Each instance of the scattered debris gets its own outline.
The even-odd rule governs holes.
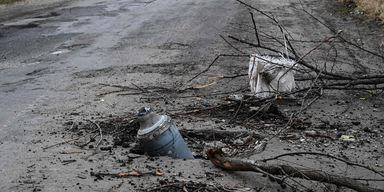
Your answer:
[[[280,49],[263,42],[258,29],[251,13],[257,44],[252,43],[247,40],[228,35],[228,38],[240,43],[271,52],[270,55],[253,54],[249,55],[237,49],[242,55],[219,54],[207,68],[186,81],[165,86],[142,86],[132,83],[128,86],[98,83],[106,89],[116,89],[97,94],[96,102],[111,101],[101,97],[114,93],[118,96],[129,95],[134,96],[137,103],[149,103],[156,106],[164,104],[172,107],[159,107],[158,112],[166,115],[156,118],[166,118],[161,121],[166,129],[145,132],[143,137],[136,138],[136,133],[141,131],[139,125],[140,117],[134,117],[132,113],[121,115],[98,115],[95,122],[88,120],[87,124],[80,125],[68,124],[69,130],[80,137],[43,148],[46,149],[72,142],[75,148],[83,152],[61,152],[61,154],[83,153],[87,155],[81,159],[90,161],[103,160],[118,150],[124,151],[124,159],[114,159],[119,165],[132,167],[129,163],[161,153],[152,147],[160,144],[152,144],[142,147],[138,143],[160,137],[162,133],[168,131],[168,126],[173,126],[171,142],[184,137],[183,148],[188,150],[188,157],[203,159],[207,157],[215,164],[223,168],[238,171],[256,171],[276,182],[284,189],[293,183],[301,183],[294,178],[333,183],[361,191],[373,189],[352,179],[320,171],[287,165],[267,164],[266,161],[277,160],[283,156],[308,155],[325,156],[334,160],[339,160],[350,166],[365,168],[379,176],[383,176],[381,172],[346,160],[347,156],[341,154],[341,158],[327,154],[311,152],[297,152],[279,155],[272,158],[255,161],[242,160],[247,157],[254,156],[265,151],[274,138],[280,138],[279,142],[285,142],[293,144],[283,150],[306,149],[309,144],[322,150],[336,142],[334,138],[339,138],[343,141],[357,142],[355,146],[348,146],[348,142],[340,142],[345,149],[357,149],[365,143],[360,140],[360,134],[350,132],[359,138],[358,143],[353,135],[343,135],[339,133],[349,133],[347,126],[360,128],[364,123],[354,119],[348,124],[347,117],[337,116],[343,124],[333,123],[328,119],[315,119],[305,114],[312,105],[323,97],[325,90],[364,90],[366,95],[359,95],[352,99],[365,102],[379,90],[383,88],[384,76],[380,74],[368,75],[358,75],[351,73],[338,73],[327,63],[334,56],[334,62],[338,62],[332,50],[336,50],[335,44],[337,39],[342,39],[340,30],[321,41],[316,42],[315,46],[304,54],[299,54],[288,38],[289,34],[274,17],[238,0],[242,4],[265,16],[274,23],[283,34],[283,39],[267,35],[284,49],[285,54]],[[248,76],[236,90],[213,89],[220,81],[233,80],[246,77],[245,71],[239,73],[223,75],[219,74],[210,74],[208,80],[204,77],[205,82],[198,82],[201,86],[192,86],[191,82],[209,71],[211,67],[223,57],[250,57]],[[160,185],[146,191],[166,190],[171,191],[175,189],[186,191],[229,189],[246,191],[250,188],[233,188],[214,183],[175,180],[171,181],[163,179],[159,181]],[[91,173],[97,179],[107,176],[116,177],[130,177],[147,175],[162,176],[166,172],[155,171],[143,172],[134,170],[130,172],[109,173],[107,172]],[[329,45],[325,50],[323,64],[309,63],[306,57],[316,50],[321,51],[325,45]],[[180,129],[180,136],[176,126],[191,122],[192,127],[194,122],[212,122],[198,130]],[[212,179],[226,175],[212,171],[206,171],[200,175],[195,179]],[[378,135],[381,130],[364,128],[365,134]],[[165,149],[163,152],[170,156],[177,157],[178,152]],[[76,159],[60,161],[65,165],[76,162]],[[184,98],[191,98],[192,102],[181,106]],[[347,110],[354,107],[350,104],[340,113],[348,115]],[[119,189],[123,182],[114,186],[109,190]],[[337,105],[344,105],[347,101],[337,102]],[[234,130],[235,125],[245,129]],[[147,164],[149,170],[157,169]],[[156,159],[149,157],[147,161],[155,161]],[[85,175],[79,174],[79,178],[85,179]],[[171,122],[170,115],[174,120],[180,122]],[[375,168],[383,165],[375,163]],[[205,154],[205,148],[216,147],[209,149]],[[114,103],[110,107],[119,107]],[[179,143],[171,143],[180,147]],[[219,82],[212,82],[213,78]],[[71,115],[80,115],[76,112]],[[251,94],[246,92],[251,89]],[[155,120],[150,126],[154,126]],[[223,37],[228,44],[232,45]],[[209,101],[213,98],[214,102]]]

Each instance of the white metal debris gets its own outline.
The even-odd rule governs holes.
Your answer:
[[[294,74],[293,70],[289,68],[291,68],[296,62],[292,60],[281,57],[265,56],[266,55],[253,54],[250,59],[249,66],[249,70],[248,74],[250,78],[250,83],[251,93],[255,94],[255,96],[263,98],[272,96],[279,92],[291,92],[295,85]]]

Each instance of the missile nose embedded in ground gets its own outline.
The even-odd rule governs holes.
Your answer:
[[[165,115],[159,115],[150,108],[148,107],[142,107],[135,114],[140,124],[140,128],[137,135],[140,144],[144,149],[150,156],[170,156],[176,158],[183,158],[194,159],[194,158],[189,149],[185,143],[178,130],[174,123],[170,117]]]

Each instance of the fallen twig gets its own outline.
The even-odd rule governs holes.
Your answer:
[[[62,142],[52,145],[48,146],[43,148],[43,150],[56,146],[67,143],[69,143],[69,142],[78,140],[79,138],[75,139],[74,139]]]
[[[150,189],[145,190],[147,191],[147,192],[156,190],[161,189],[166,187],[175,186],[181,186],[186,187],[184,185],[186,184],[184,183],[166,183],[168,184],[161,185],[161,186]]]
[[[174,182],[166,183],[160,186],[148,189],[141,189],[144,191],[156,191],[160,189],[166,190],[169,191],[174,191],[173,187],[174,188],[181,189],[185,192],[188,192],[188,189],[193,189],[193,192],[204,191],[249,191],[249,189],[244,189],[237,187],[224,186],[224,185],[217,183],[212,182],[204,183],[200,181],[196,181],[190,180],[187,181],[182,179],[178,179],[177,182]]]
[[[148,92],[144,90],[135,84],[131,82],[131,84],[135,86],[135,87],[139,89],[144,93]]]
[[[219,54],[211,63],[207,68],[193,77],[181,86],[177,91],[178,93],[181,90],[192,81],[209,70],[218,59],[222,56],[228,56],[245,57],[249,57],[249,55],[248,54],[242,55],[233,55],[223,54]]]
[[[157,0],[153,0],[151,1],[150,1],[144,5],[144,7],[153,2]]]
[[[169,98],[169,96],[167,99],[167,97],[156,92],[156,94],[163,98],[163,99],[172,105],[174,105],[174,104]]]
[[[253,12],[249,12],[251,15],[252,20],[254,28],[257,41],[258,44],[256,45],[260,45],[260,42],[257,29],[256,26],[253,14]]]
[[[125,91],[124,89],[120,89],[122,90],[111,91],[103,93],[97,94],[94,96],[98,97],[113,93],[115,93]]]
[[[60,154],[70,154],[79,153],[83,153],[80,151],[75,152],[77,151],[73,152],[60,152]]]
[[[234,49],[242,54],[246,54],[246,53],[242,51],[235,47],[231,44],[221,35],[219,36],[229,45]]]
[[[86,160],[90,157],[98,153],[95,151],[93,153],[84,157],[82,157],[82,159]]]
[[[248,76],[248,74],[238,74],[240,75],[228,76],[218,76],[210,78],[209,77],[210,80],[217,79],[227,78],[231,78],[231,79],[244,76]]]
[[[73,160],[64,160],[63,159],[62,164],[65,165],[78,161],[75,159],[71,159]]]
[[[384,59],[384,56],[380,55],[369,50],[363,48],[363,47],[357,45],[357,44],[350,42],[352,41],[347,41],[345,38],[341,37],[340,38],[342,41],[354,46],[355,47],[356,47],[361,50],[364,51],[373,55],[381,58]],[[333,32],[336,32],[336,30],[330,27],[321,21],[319,19],[315,17],[303,8],[301,10],[307,14],[315,20]]]
[[[235,118],[239,111],[241,107],[244,100],[246,94],[248,90],[249,84],[250,86],[251,77],[249,77],[248,80],[246,88],[243,94],[243,96],[240,102],[239,106],[237,110],[231,119],[228,120],[223,124],[216,127],[214,128],[217,128],[227,124]],[[255,56],[253,62],[253,63],[251,71],[252,71],[255,65]],[[212,129],[213,131],[213,128]]]
[[[98,125],[98,124],[93,122],[89,120],[88,119],[89,122],[98,127],[100,135],[100,138],[98,142],[96,143],[95,150],[96,151],[98,146],[102,140],[103,138],[102,131],[100,125]]]
[[[165,172],[163,173],[156,171],[148,172],[144,172],[136,170],[135,170],[131,172],[127,172],[111,173],[95,173],[91,172],[91,176],[97,176],[95,177],[106,176],[115,176],[120,177],[137,176],[142,176],[147,174],[151,174],[155,176],[161,176],[165,175]]]
[[[100,134],[100,138],[98,142],[97,142],[95,147],[94,148],[94,152],[91,154],[82,158],[85,160],[87,160],[89,157],[94,155],[97,154],[97,149],[103,138],[102,131],[100,125],[97,125],[99,124],[93,122],[89,120],[86,121],[88,121],[94,125],[98,127]]]
[[[193,89],[200,89],[204,88],[217,84],[217,82],[214,82],[212,83],[200,86],[196,86],[187,88],[183,88],[179,90]]]
[[[74,144],[77,146],[82,148],[83,147],[89,144],[91,142],[96,140],[94,140],[96,137],[96,135],[94,136],[89,140],[82,144],[78,144],[75,142]]]
[[[108,191],[112,191],[121,187],[124,182],[123,180],[122,182],[117,185],[111,187]]]

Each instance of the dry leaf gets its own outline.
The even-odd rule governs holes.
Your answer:
[[[120,177],[129,176],[142,176],[142,174],[138,172],[134,171],[133,172],[119,173],[116,174]]]
[[[165,174],[165,172],[161,173],[156,170],[155,175],[160,176],[166,175]]]
[[[352,135],[343,135],[339,138],[346,139],[354,138],[354,136]]]

